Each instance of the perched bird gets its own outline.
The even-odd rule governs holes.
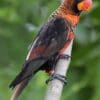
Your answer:
[[[20,72],[14,80],[10,85],[11,86],[9,87],[14,89],[14,92],[11,98],[11,100],[16,100],[17,98],[33,76],[39,71],[41,70],[45,70],[47,73],[55,75],[54,74],[54,70],[53,63],[59,58],[63,58],[70,57],[70,55],[62,55],[62,52],[67,48],[71,41],[74,37],[74,30],[79,21],[80,15],[82,11],[88,11],[92,6],[92,0],[64,0],[62,4],[52,13],[48,19],[48,20],[42,27],[35,38],[32,44],[27,56],[24,64]],[[59,76],[58,74],[58,79],[60,80]]]

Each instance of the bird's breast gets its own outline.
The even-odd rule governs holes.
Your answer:
[[[67,41],[63,47],[60,51],[60,55],[61,54],[66,50],[64,49],[68,49],[67,48],[71,42],[72,38],[73,40],[75,36],[73,32],[69,32],[71,33],[68,33],[68,37]]]
[[[66,15],[65,16],[66,21],[67,20],[74,26],[78,24],[79,20],[80,17],[75,15],[68,14]]]

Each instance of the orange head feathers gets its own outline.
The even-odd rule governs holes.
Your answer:
[[[63,16],[73,24],[71,25],[77,25],[78,21],[79,23],[79,17],[81,16],[79,16],[82,11],[87,11],[91,9],[92,7],[92,0],[64,0],[64,1],[61,6],[61,8],[59,12],[61,12],[62,16]]]
[[[92,7],[92,0],[64,0],[63,5],[66,6],[66,10],[70,10],[70,12],[74,12],[72,13],[77,14],[82,11],[87,11],[91,9]]]

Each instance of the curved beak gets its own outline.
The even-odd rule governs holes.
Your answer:
[[[77,7],[79,11],[89,11],[92,7],[92,0],[83,0],[82,2],[78,3]]]

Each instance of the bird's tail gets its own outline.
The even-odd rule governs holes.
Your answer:
[[[20,83],[14,87],[13,93],[10,99],[11,100],[17,100],[19,96],[23,90],[27,85],[30,79],[31,78],[28,78],[24,80]]]

